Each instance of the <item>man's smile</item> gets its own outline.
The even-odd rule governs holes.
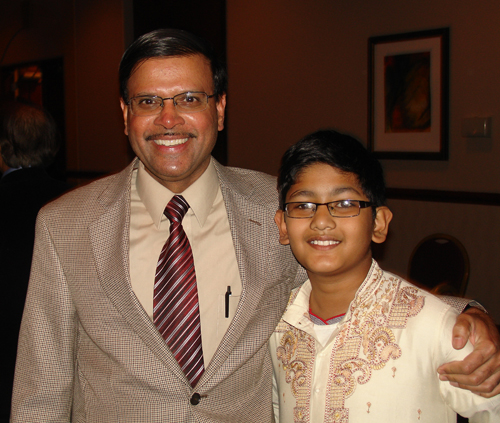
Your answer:
[[[195,134],[189,133],[160,133],[156,134],[153,134],[146,137],[146,140],[155,142],[157,145],[169,147],[184,144],[191,138],[196,138]]]
[[[157,145],[164,146],[173,146],[183,144],[187,142],[189,138],[190,137],[185,137],[187,138],[167,139],[153,139],[153,140]]]

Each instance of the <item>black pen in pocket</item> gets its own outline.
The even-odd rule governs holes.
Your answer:
[[[229,318],[229,298],[231,295],[231,287],[229,286],[227,286],[227,290],[225,294],[225,318]]]

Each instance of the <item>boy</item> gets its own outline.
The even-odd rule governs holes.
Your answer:
[[[331,131],[319,131],[308,136],[287,150],[283,158],[278,179],[280,206],[275,218],[282,244],[289,244],[297,260],[307,271],[309,280],[292,292],[288,306],[270,341],[275,377],[274,401],[276,422],[418,422],[456,422],[456,412],[479,422],[500,422],[500,398],[486,399],[438,380],[436,369],[442,362],[461,359],[471,351],[470,345],[458,352],[451,347],[451,333],[457,312],[437,298],[390,273],[384,272],[372,258],[370,244],[384,242],[393,213],[385,205],[385,187],[382,168],[376,159],[354,138]]]

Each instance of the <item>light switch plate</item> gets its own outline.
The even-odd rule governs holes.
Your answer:
[[[462,137],[466,137],[470,138],[477,137],[491,137],[491,127],[492,117],[472,117],[470,118],[462,118]]]

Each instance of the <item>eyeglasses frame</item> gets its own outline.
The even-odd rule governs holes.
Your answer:
[[[126,104],[130,107],[130,112],[136,116],[153,116],[161,113],[164,107],[164,100],[172,100],[175,108],[177,109],[178,102],[177,104],[174,99],[179,96],[189,94],[205,94],[207,97],[206,105],[204,109],[192,111],[180,110],[181,113],[195,113],[203,111],[207,108],[209,99],[216,96],[216,93],[209,95],[205,92],[201,91],[186,91],[188,92],[179,93],[172,97],[163,98],[157,95],[141,95],[135,96],[129,99]],[[161,99],[161,105],[154,111],[159,110],[159,112],[150,114],[142,115],[137,115],[133,112],[131,104],[132,100],[138,98],[144,98]]]
[[[373,206],[372,202],[360,200],[354,200],[347,199],[343,200],[338,200],[325,203],[318,203],[307,201],[293,202],[289,202],[284,204],[284,210],[287,217],[294,219],[309,219],[314,217],[318,209],[318,206],[324,205],[327,206],[329,213],[332,217],[339,218],[347,218],[359,216],[361,209],[367,208]],[[358,214],[346,216],[333,215],[332,212],[328,206],[330,204],[343,202],[344,201],[356,201],[359,205],[358,210]],[[314,214],[312,216],[304,217],[293,217],[288,214],[288,204],[314,204],[315,206]]]

